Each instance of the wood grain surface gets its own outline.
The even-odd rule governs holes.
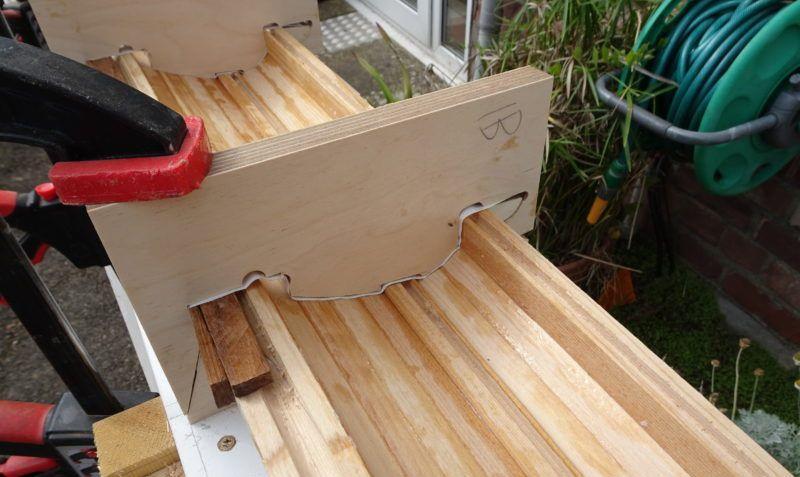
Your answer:
[[[223,368],[230,384],[234,396],[241,397],[253,393],[272,381],[271,371],[253,332],[235,295],[229,295],[212,302],[201,305],[202,315],[207,326]]]

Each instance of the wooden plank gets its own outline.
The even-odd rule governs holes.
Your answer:
[[[247,395],[270,383],[272,379],[269,367],[259,346],[255,336],[235,296],[228,296],[200,306],[202,313],[218,354],[235,396],[239,397]]]
[[[209,385],[217,408],[222,408],[234,402],[234,395],[229,381],[222,364],[217,354],[213,341],[201,312],[199,308],[190,308],[190,312],[196,335],[200,352],[200,355]]]
[[[256,441],[262,438],[253,424],[268,415],[272,417],[293,459],[294,463],[301,475],[364,476],[369,475],[350,436],[346,433],[325,394],[296,346],[277,309],[265,289],[257,283],[240,296],[262,348],[268,356],[276,378],[275,382],[260,392],[262,399],[248,402],[247,421],[254,428],[250,429]]]
[[[621,406],[626,410],[663,449],[691,475],[788,475],[781,466],[656,356],[562,274],[548,261],[500,221],[488,214],[480,214],[464,222],[463,248],[533,320],[558,342],[561,347]]]
[[[288,2],[277,0],[239,0],[226,3],[224,8],[217,2],[208,0],[71,0],[33,0],[31,4],[51,50],[80,62],[117,55],[123,47],[149,52],[153,68],[176,74],[204,77],[212,77],[217,74],[255,68],[268,52],[262,36],[265,26],[311,21],[310,26],[292,28],[291,33],[314,50],[321,45],[317,4],[312,0],[299,0]]]
[[[96,422],[93,426],[94,439],[98,454],[100,472],[105,477],[142,477],[153,473],[177,461],[179,457],[168,424],[161,399],[157,398]]]

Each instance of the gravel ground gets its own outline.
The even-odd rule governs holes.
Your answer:
[[[45,283],[49,287],[112,389],[147,390],[145,380],[104,272],[98,268],[79,270],[55,250],[50,250],[45,259],[37,268]],[[67,390],[9,308],[0,308],[0,399],[46,402],[54,402]],[[353,49],[319,56],[375,106],[385,102],[372,78],[359,65],[353,53],[361,55],[383,74],[390,86],[399,91],[401,84],[400,68],[389,47],[382,41],[376,41]],[[0,188],[21,191],[29,190],[46,179],[49,163],[42,151],[17,145],[0,143]],[[445,85],[433,75],[427,72],[426,67],[401,49],[403,61],[409,69],[415,95],[441,88]],[[324,19],[352,12],[352,8],[341,0],[325,0],[320,3],[320,16]]]
[[[102,268],[79,270],[58,252],[50,249],[42,263],[36,266],[38,272],[55,297],[96,363],[102,375],[113,389],[147,390],[147,386],[115,300]],[[63,384],[10,309],[4,306],[0,311],[0,399],[54,403],[66,389]],[[0,188],[21,191],[29,190],[46,179],[49,162],[44,154],[37,149],[11,144],[0,143]]]

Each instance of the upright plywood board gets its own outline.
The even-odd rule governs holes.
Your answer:
[[[33,9],[46,37],[51,50],[80,62],[117,55],[123,47],[149,51],[153,68],[176,74],[209,77],[219,73],[252,69],[259,64],[267,52],[263,37],[264,28],[273,25],[285,26],[302,22],[311,22],[309,26],[299,26],[288,30],[313,51],[321,47],[317,2],[313,0],[236,0],[225,2],[206,0],[31,0]]]
[[[186,308],[242,287],[244,278],[256,270],[264,275],[286,274],[290,279],[293,297],[318,298],[355,295],[380,291],[383,285],[407,277],[427,274],[442,264],[458,245],[459,217],[463,209],[478,202],[487,206],[522,193],[528,195],[527,205],[535,201],[544,146],[551,78],[531,68],[525,68],[219,153],[214,160],[211,173],[200,189],[185,197],[154,202],[115,204],[93,209],[89,212],[121,281],[150,336],[166,371],[181,393],[183,410],[189,409],[189,391],[197,351],[188,356],[191,322]],[[519,232],[534,226],[532,217]]]

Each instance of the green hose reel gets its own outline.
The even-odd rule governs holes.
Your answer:
[[[666,0],[653,12],[634,45],[634,51],[655,47],[655,57],[646,68],[653,76],[643,85],[641,79],[636,87],[653,89],[666,78],[678,86],[671,93],[651,104],[634,105],[630,112],[627,102],[610,91],[610,85],[616,75],[625,86],[633,75],[627,69],[617,74],[604,75],[597,82],[598,95],[605,104],[623,114],[630,114],[634,124],[659,136],[694,147],[694,161],[697,178],[704,188],[717,195],[737,195],[752,189],[769,179],[794,158],[800,156],[800,0],[789,3],[782,0]],[[599,192],[598,202],[606,202],[620,185],[629,167],[622,155],[609,168]],[[595,216],[588,219],[593,223],[599,218],[595,209]]]

